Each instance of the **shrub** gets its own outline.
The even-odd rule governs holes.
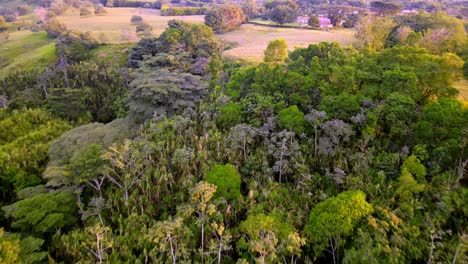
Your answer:
[[[47,20],[48,18],[49,20],[54,18],[57,17],[56,13],[49,10],[50,11],[47,11],[46,16]]]
[[[14,14],[4,14],[3,16],[5,19],[5,21],[10,23],[13,22],[17,21],[17,16]]]
[[[27,5],[21,5],[17,7],[18,14],[21,16],[26,15],[32,13],[32,9],[31,6]]]
[[[201,15],[205,14],[206,10],[205,8],[199,7],[173,7],[163,6],[161,9],[161,16],[182,16],[197,15]]]
[[[245,21],[245,17],[243,12],[241,8],[237,6],[225,6],[208,11],[205,17],[205,24],[210,27],[216,32],[226,32],[234,29],[238,27]]]
[[[60,22],[56,19],[50,19],[49,22],[44,25],[44,28],[47,33],[50,37],[55,38],[59,36],[61,34],[65,32],[66,32],[67,29],[65,25]]]
[[[29,28],[31,32],[39,32],[43,30],[43,27],[39,24],[32,24]]]
[[[291,130],[297,133],[302,133],[305,131],[306,121],[304,117],[304,113],[301,112],[296,105],[294,105],[280,111],[278,115],[278,125],[279,127],[284,129]]]
[[[151,25],[144,21],[141,21],[143,22],[138,23],[136,27],[136,31],[137,35],[138,33],[142,34],[146,36],[150,36],[153,29],[153,27]]]
[[[104,7],[100,5],[96,5],[94,11],[95,14],[103,14],[107,13],[107,11]]]
[[[154,5],[154,8],[158,9],[162,9],[161,8],[168,5],[169,3],[169,1],[167,0],[161,0],[157,1]]]
[[[220,108],[220,113],[217,118],[216,122],[219,127],[227,129],[236,125],[237,124],[241,123],[243,119],[243,111],[242,107],[243,106],[238,103],[230,103]]]
[[[282,1],[276,0],[265,5],[268,11],[267,14],[269,19],[281,25],[288,23],[291,23],[295,21],[298,15],[299,7],[295,0]]]
[[[230,164],[224,165],[217,165],[211,170],[207,173],[206,178],[206,182],[213,184],[217,187],[214,197],[223,197],[229,200],[232,200],[240,197],[241,195],[240,189],[241,185],[241,177],[237,169]]]
[[[315,28],[319,28],[320,27],[320,23],[317,15],[314,15],[310,17],[308,21],[308,25]]]
[[[137,24],[142,22],[143,20],[143,18],[141,16],[133,15],[131,19],[131,23],[133,24]]]
[[[84,7],[80,9],[80,16],[89,16],[93,14],[90,9]]]

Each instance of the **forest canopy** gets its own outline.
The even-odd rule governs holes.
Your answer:
[[[128,49],[128,58],[122,63],[101,60],[92,52],[98,48],[86,33],[67,31],[56,37],[60,55],[57,62],[46,67],[13,72],[0,80],[0,233],[0,263],[222,263],[468,263],[467,211],[468,115],[466,105],[458,99],[455,83],[463,78],[465,35],[456,21],[441,15],[416,14],[387,22],[384,15],[378,20],[362,20],[357,33],[367,37],[356,47],[324,42],[290,50],[283,38],[271,41],[265,51],[264,60],[255,64],[223,57],[223,47],[213,33],[231,30],[224,19],[230,19],[237,26],[246,19],[238,6],[208,11],[205,26],[172,19],[159,37],[145,37]],[[295,12],[299,5],[294,1],[267,2],[266,12],[282,25],[291,19],[282,13]],[[387,34],[379,35],[372,21],[386,26]],[[430,42],[444,27],[449,37]],[[410,33],[401,39],[403,28]]]

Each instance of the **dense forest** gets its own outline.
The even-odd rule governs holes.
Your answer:
[[[0,263],[439,263],[468,263],[467,209],[468,115],[466,105],[458,99],[454,83],[468,75],[466,37],[462,22],[441,13],[430,14],[420,13],[389,21],[379,17],[364,23],[356,32],[360,42],[354,47],[324,42],[289,51],[285,40],[273,40],[267,47],[263,61],[257,64],[222,57],[224,45],[216,39],[210,26],[173,20],[159,37],[144,37],[130,50],[124,63],[92,55],[91,50],[99,45],[88,34],[74,31],[56,32],[60,24],[47,25],[46,31],[57,40],[58,62],[47,67],[15,72],[0,79]]]

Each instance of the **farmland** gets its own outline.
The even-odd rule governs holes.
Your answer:
[[[281,38],[286,40],[290,49],[297,47],[304,47],[314,43],[318,43],[323,41],[332,42],[338,42],[343,45],[350,45],[354,40],[354,31],[344,29],[329,31],[330,32],[323,31],[287,28],[278,28],[248,24],[244,24],[237,30],[223,34],[217,35],[218,39],[233,44],[234,48],[225,51],[225,56],[255,60],[260,60],[263,56],[263,52],[268,44],[271,40]],[[91,31],[94,36],[104,42],[117,43],[128,42],[121,36],[127,32],[135,32],[135,26],[130,24],[130,20],[133,15],[141,15],[153,28],[153,34],[158,35],[163,32],[166,27],[169,20],[178,19],[194,23],[204,23],[204,16],[160,16],[159,11],[152,9],[126,8],[107,8],[107,14],[96,16],[84,17],[80,17],[78,10],[70,10],[64,15],[58,18],[70,29],[78,29],[84,31]],[[130,41],[137,41],[136,38]]]

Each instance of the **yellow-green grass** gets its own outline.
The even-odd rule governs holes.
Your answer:
[[[55,45],[52,40],[48,38],[46,32],[34,33],[27,31],[20,31],[18,32],[10,33],[10,39],[0,43],[0,77],[15,70],[26,70],[46,65],[56,60]]]
[[[138,15],[143,17],[146,22],[153,26],[153,34],[157,36],[163,32],[167,27],[167,23],[169,20],[176,19],[194,23],[204,23],[204,16],[160,16],[159,10],[138,8],[106,8],[107,12],[108,13],[96,16],[82,17],[79,16],[79,10],[73,9],[68,10],[65,14],[58,17],[69,29],[74,29],[84,31],[90,31],[93,36],[105,42],[114,43],[123,43],[129,41],[122,39],[122,33],[126,31],[134,33],[136,30],[136,26],[131,24],[130,20],[133,15]]]
[[[457,82],[456,82],[454,86],[458,89],[459,92],[458,97],[463,103],[467,108],[468,106],[468,82],[466,79],[462,79]]]
[[[238,29],[218,36],[220,39],[230,43],[237,43],[237,47],[229,50],[225,51],[224,55],[240,58],[244,58],[252,60],[260,60],[263,58],[263,54],[269,42],[275,39],[285,39],[288,45],[289,50],[292,50],[296,47],[306,47],[311,44],[315,44],[321,42],[337,42],[345,46],[350,45],[355,41],[354,35],[354,31],[349,29],[339,29],[327,31],[310,30],[291,28],[277,28],[248,24],[244,24]]]
[[[108,63],[112,63],[124,66],[127,60],[130,49],[134,44],[130,43],[125,43],[121,44],[115,44],[99,46],[91,51],[92,56],[92,60],[101,61]]]

